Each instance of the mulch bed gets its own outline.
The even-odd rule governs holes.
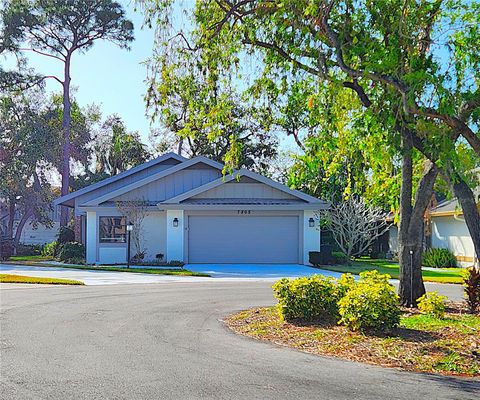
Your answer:
[[[463,303],[449,303],[444,320],[427,318],[416,310],[404,309],[400,326],[388,332],[353,332],[332,322],[318,321],[314,322],[298,321],[286,322],[281,320],[275,307],[251,309],[234,314],[225,319],[226,325],[236,333],[314,354],[332,356],[350,360],[411,371],[431,372],[449,375],[480,376],[480,316],[473,316],[466,313]]]

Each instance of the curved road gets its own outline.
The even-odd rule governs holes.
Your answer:
[[[164,284],[67,287],[0,287],[1,325],[1,376],[0,399],[329,399],[449,399],[478,399],[480,381],[409,373],[307,354],[238,336],[227,330],[221,322],[222,317],[236,310],[273,304],[269,282],[224,282],[186,283],[176,282]]]

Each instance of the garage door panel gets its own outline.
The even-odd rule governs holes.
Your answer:
[[[299,259],[299,218],[295,216],[189,216],[188,237],[188,257],[190,263],[297,263]]]

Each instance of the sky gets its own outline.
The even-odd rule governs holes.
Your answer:
[[[137,131],[141,134],[143,140],[147,141],[150,128],[150,123],[145,114],[145,106],[144,97],[146,90],[146,67],[141,63],[151,56],[154,36],[153,29],[141,29],[143,18],[142,14],[134,11],[133,1],[120,1],[124,7],[128,18],[134,23],[135,33],[135,41],[131,43],[131,50],[120,49],[114,44],[98,40],[86,54],[74,54],[71,67],[72,85],[75,89],[74,95],[78,103],[83,107],[93,103],[99,105],[104,118],[109,115],[115,113],[121,116],[126,123],[128,130]],[[62,77],[62,63],[54,59],[36,54],[30,54],[28,58],[30,67],[34,68],[37,72]],[[46,88],[48,92],[61,92],[61,85],[54,80],[48,79]],[[15,68],[14,59],[0,59],[5,68]]]
[[[146,92],[146,66],[142,64],[152,55],[154,36],[154,29],[142,28],[143,14],[139,11],[134,11],[134,0],[118,0],[124,7],[127,17],[134,23],[135,39],[130,45],[130,50],[118,48],[115,44],[104,41],[97,41],[85,54],[75,53],[72,59],[71,72],[73,93],[76,100],[82,108],[94,103],[100,107],[103,119],[112,114],[118,114],[125,122],[128,130],[139,132],[143,142],[147,143],[151,127],[150,121],[146,114],[146,110],[144,97]],[[28,53],[28,66],[32,68],[38,73],[63,77],[62,63],[60,61],[33,53]],[[282,150],[297,150],[293,140],[282,133],[279,138]],[[61,85],[53,79],[47,79],[46,88],[47,92],[61,92]],[[12,56],[0,58],[0,62],[5,69],[15,69],[15,60]],[[188,21],[183,22],[180,18],[185,18],[181,12],[176,17],[178,23],[188,25]],[[155,127],[159,127],[158,122]]]

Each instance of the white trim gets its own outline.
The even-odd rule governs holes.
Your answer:
[[[173,167],[137,181],[113,191],[82,204],[82,206],[98,206],[99,204],[145,185],[189,167],[199,163],[204,163],[218,169],[223,169],[223,165],[201,156],[183,162]]]
[[[320,203],[310,203],[288,204],[279,204],[275,205],[261,204],[186,204],[182,203],[178,204],[172,204],[158,203],[157,207],[161,210],[273,210],[310,210],[319,211],[328,209],[328,204]]]
[[[53,205],[59,205],[80,195],[90,192],[103,186],[117,181],[133,174],[165,161],[173,158],[182,163],[188,160],[187,159],[175,153],[170,152],[132,168],[119,174],[115,175],[93,184],[58,198],[54,200]]]

